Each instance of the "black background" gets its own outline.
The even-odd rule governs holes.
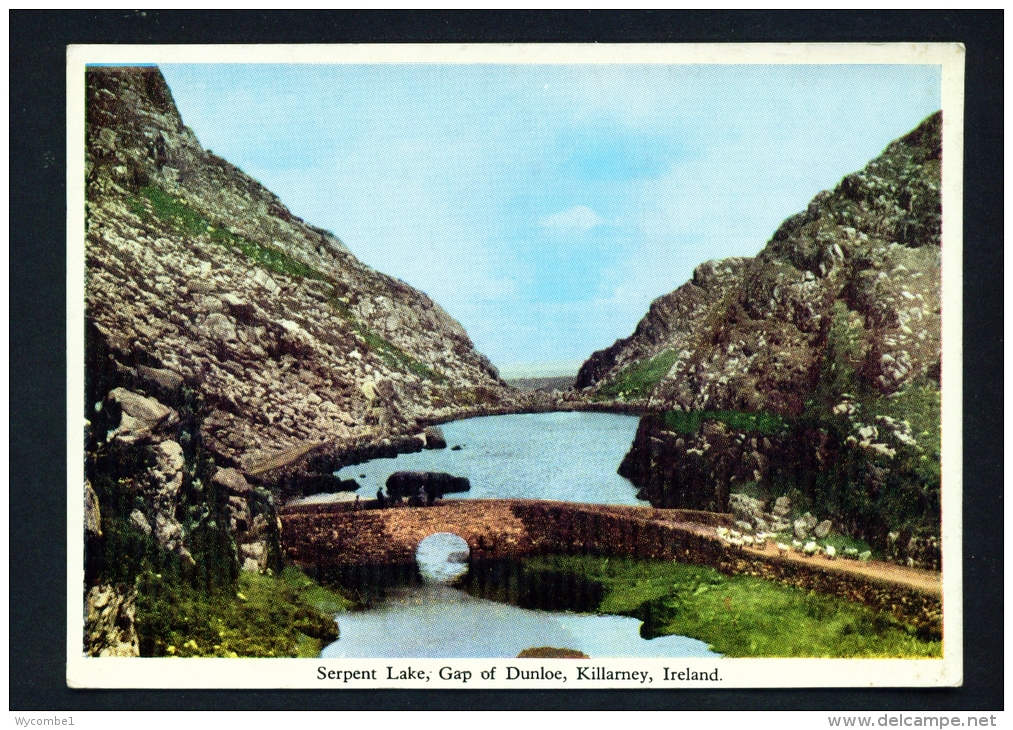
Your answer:
[[[851,710],[886,711],[1003,709],[1002,299],[1003,143],[1003,11],[872,11],[850,12],[747,11],[401,12],[120,11],[10,11],[10,452],[10,710],[187,709],[626,709]],[[497,42],[938,41],[966,43],[964,226],[964,687],[952,689],[760,690],[431,691],[425,690],[183,691],[71,690],[65,686],[66,608],[66,203],[65,46],[72,43],[246,43]]]

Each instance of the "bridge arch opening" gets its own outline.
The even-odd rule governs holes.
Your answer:
[[[415,552],[415,559],[423,580],[428,583],[450,584],[467,573],[471,551],[467,541],[458,535],[450,532],[440,532],[429,535],[419,542]]]

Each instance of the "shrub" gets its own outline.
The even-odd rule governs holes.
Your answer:
[[[294,568],[287,568],[280,577],[243,572],[234,588],[205,592],[180,583],[164,580],[164,576],[146,572],[138,582],[137,621],[141,643],[141,653],[145,656],[286,657],[319,655],[322,647],[338,639],[338,626],[332,616],[354,605],[338,593],[316,583]]]
[[[763,412],[719,411],[665,411],[664,422],[666,428],[684,434],[696,434],[704,421],[714,421],[723,423],[734,430],[772,435],[780,433],[786,428],[786,422],[775,414]]]

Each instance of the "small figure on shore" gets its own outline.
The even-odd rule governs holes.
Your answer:
[[[355,499],[353,507],[353,511],[362,511],[362,506],[359,494],[355,495]]]
[[[383,488],[381,486],[377,491],[376,495],[378,507],[382,509],[386,507],[387,503],[383,492]]]

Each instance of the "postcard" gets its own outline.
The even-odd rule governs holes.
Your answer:
[[[68,49],[68,685],[111,688],[534,689],[954,686],[962,682],[961,471],[961,222],[963,47],[956,44],[519,45],[73,46]]]

